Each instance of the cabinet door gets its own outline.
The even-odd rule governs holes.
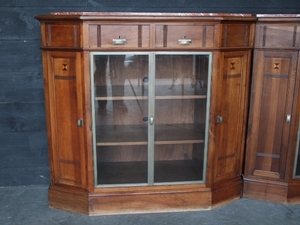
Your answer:
[[[253,79],[251,97],[251,104],[249,122],[249,127],[247,141],[247,145],[246,166],[245,175],[253,175],[263,177],[278,179],[284,179],[289,134],[291,129],[290,125],[294,92],[296,70],[298,53],[296,52],[272,51],[256,51],[254,57],[254,62]]]
[[[142,53],[131,53],[92,53],[93,101],[93,122],[96,181],[96,185],[151,185],[155,183],[176,182],[205,183],[208,122],[207,114],[209,110],[211,59],[210,53]]]
[[[207,125],[210,100],[210,89],[211,53],[176,53],[157,53],[155,59],[155,98],[154,123],[155,128],[154,147],[154,179],[152,176],[153,183],[176,182],[188,182],[190,183],[205,182],[206,166],[207,138]]]
[[[127,185],[146,184],[148,175],[148,83],[149,78],[148,73],[149,56],[144,53],[100,53],[91,54],[92,69],[91,74],[93,84],[92,87],[93,109],[93,128],[95,178],[95,185]]]
[[[215,96],[216,106],[214,117],[212,119],[212,124],[214,124],[214,150],[215,154],[214,159],[214,182],[215,182],[240,176],[242,172],[242,163],[244,147],[246,118],[247,112],[247,107],[249,72],[248,73],[250,52],[241,52],[222,52],[220,58],[220,68],[222,68],[215,80],[213,78],[213,88],[215,92],[211,94]]]
[[[82,187],[85,185],[85,174],[84,176],[85,161],[83,143],[84,134],[81,126],[82,120],[82,102],[80,94],[82,93],[81,88],[81,53],[67,52],[47,52],[47,63],[48,65],[45,76],[45,91],[49,133],[50,151],[50,158],[52,173],[52,184],[56,183]]]

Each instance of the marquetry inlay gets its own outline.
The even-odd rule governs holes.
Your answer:
[[[231,62],[231,66],[230,70],[235,70],[235,62]]]
[[[68,64],[62,64],[63,68],[62,70],[64,71],[68,71]]]
[[[274,69],[280,69],[280,63],[274,63]]]

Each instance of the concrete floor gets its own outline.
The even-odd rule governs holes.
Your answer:
[[[181,225],[186,224],[191,225],[195,224],[200,225],[275,225],[292,225],[296,224],[300,225],[300,205],[285,205],[252,200],[244,198],[213,210],[208,211],[186,212],[167,213],[145,214],[126,215],[104,216],[97,216],[91,217],[58,210],[49,208],[47,200],[47,186],[28,186],[24,187],[0,187],[0,225],[74,225],[78,224],[83,225],[100,225],[104,224],[111,225],[140,225],[151,225],[160,224]]]

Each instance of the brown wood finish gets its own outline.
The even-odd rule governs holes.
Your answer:
[[[217,104],[215,111],[215,118],[213,118],[215,137],[216,135],[214,148],[216,149],[214,156],[214,182],[216,183],[222,180],[234,178],[241,176],[242,171],[243,151],[244,147],[243,145],[245,137],[245,126],[244,122],[247,116],[247,101],[244,100],[248,97],[249,65],[249,60],[250,52],[221,52],[221,66],[222,70],[216,79],[215,86],[218,91],[215,97]],[[219,117],[222,121],[217,121]]]
[[[248,159],[250,163],[253,161],[252,165],[248,164],[247,173],[260,176],[272,177],[276,179],[284,179],[285,165],[290,127],[290,123],[286,123],[286,117],[292,113],[292,105],[293,101],[295,80],[297,61],[297,53],[291,52],[270,52],[258,51],[255,53],[257,70],[254,70],[255,78],[255,83],[252,88],[256,91],[253,96],[253,106],[256,112],[252,112],[250,119],[253,122],[248,125],[252,128],[249,133],[249,150],[251,154]]]
[[[53,178],[52,182],[56,183],[79,186],[81,187],[85,185],[85,179],[84,170],[85,166],[84,157],[84,148],[82,148],[83,137],[83,131],[77,125],[76,121],[82,117],[81,98],[80,94],[81,92],[80,65],[81,61],[80,54],[69,52],[59,53],[61,52],[48,52],[48,68],[47,77],[45,77],[45,82],[49,85],[46,95],[51,96],[47,98],[46,105],[49,111],[50,117],[56,119],[50,119],[48,126],[52,129],[50,140],[52,144],[53,148],[58,150],[52,152],[53,174]]]
[[[290,15],[280,15],[276,17],[265,15],[258,19],[256,27],[255,50],[254,57],[251,98],[246,153],[244,184],[244,196],[256,199],[286,203],[299,203],[299,196],[300,180],[293,177],[294,164],[299,118],[299,69],[299,19]],[[291,116],[289,120],[287,116]]]
[[[209,209],[240,198],[242,193],[242,173],[243,147],[247,110],[249,67],[253,42],[255,17],[250,15],[224,14],[216,14],[136,13],[55,13],[37,17],[41,23],[43,59],[51,173],[52,180],[49,190],[49,206],[57,208],[90,215],[105,214],[136,213]],[[141,113],[134,113],[135,107],[130,101],[147,102],[147,97],[136,91],[137,96],[97,95],[95,99],[91,99],[90,52],[95,51],[116,52],[137,51],[213,51],[211,106],[210,113],[208,153],[206,177],[205,183],[188,184],[117,187],[109,187],[97,186],[94,179],[94,159],[92,139],[92,101],[124,101],[129,106],[130,117],[127,111],[114,111],[107,121],[101,121],[100,132],[108,134],[97,141],[99,150],[98,159],[98,168],[110,165],[101,163],[109,161],[122,166],[128,162],[142,165],[147,160],[146,143],[143,128],[144,122],[138,119]],[[156,149],[155,158],[156,167],[161,169],[162,173],[155,174],[157,181],[172,181],[172,175],[180,175],[180,179],[194,179],[189,166],[193,158],[199,164],[204,163],[202,154],[204,150],[204,136],[200,138],[196,131],[205,124],[206,103],[207,99],[206,88],[202,90],[204,94],[197,94],[188,92],[189,88],[171,89],[159,83],[156,88],[157,116],[155,121],[157,136],[155,140]],[[182,63],[185,57],[178,57],[172,61],[174,78],[183,80],[194,72],[188,66],[191,62]],[[123,136],[118,143],[109,137],[119,135],[112,125],[118,126],[122,129],[137,125],[140,129],[127,130],[130,138]],[[168,71],[163,67],[168,63],[163,61],[157,68],[157,79],[169,79]],[[133,76],[140,71],[146,72],[148,68],[132,67],[126,76],[133,79],[141,79]],[[115,63],[115,68],[125,72],[124,63],[111,60],[110,63]],[[112,44],[112,39],[127,39],[125,44]],[[223,124],[216,124],[216,117],[220,113],[224,118]],[[209,68],[201,66],[199,74],[206,74]],[[207,78],[200,76],[201,83],[207,85]],[[81,128],[77,123],[79,118],[84,120]],[[121,80],[117,80],[113,85],[122,84]],[[200,127],[189,127],[196,122]],[[136,172],[143,172],[137,167]],[[184,40],[179,44],[178,39]],[[186,124],[184,128],[179,124]]]

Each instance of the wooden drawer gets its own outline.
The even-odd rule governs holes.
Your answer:
[[[89,25],[89,47],[113,48],[142,48],[149,47],[150,41],[149,37],[150,37],[150,25]]]
[[[300,46],[300,28],[299,24],[267,24],[256,25],[256,32],[255,47],[260,48],[299,48]]]
[[[171,48],[209,48],[214,46],[215,36],[215,31],[214,33],[215,25],[157,25],[155,31],[155,47],[160,48],[164,47]]]

